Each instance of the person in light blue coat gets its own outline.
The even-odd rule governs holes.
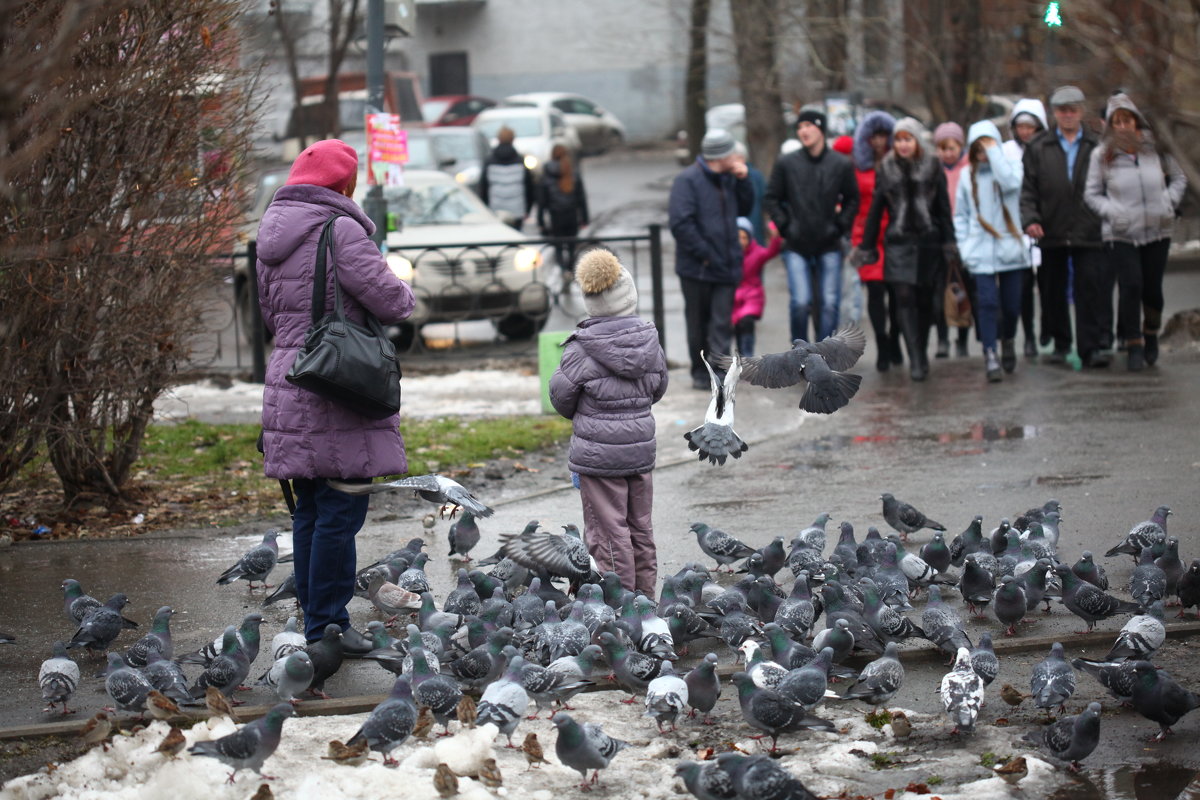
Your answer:
[[[1020,317],[1022,284],[1030,267],[1028,250],[1025,246],[1020,228],[1020,194],[1023,176],[1022,163],[1008,158],[1002,150],[999,129],[987,120],[974,123],[968,131],[968,170],[959,181],[956,193],[954,224],[960,257],[976,282],[975,314],[978,333],[983,345],[987,379],[991,382],[1001,381],[1004,372],[1012,372],[1016,367],[1015,337]],[[997,357],[997,338],[1000,342],[1000,353]]]

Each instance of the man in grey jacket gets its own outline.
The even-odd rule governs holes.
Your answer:
[[[1054,353],[1046,358],[1050,363],[1062,363],[1070,352],[1072,341],[1067,293],[1068,274],[1074,267],[1075,337],[1080,361],[1087,367],[1108,367],[1113,336],[1113,303],[1114,273],[1101,246],[1100,219],[1082,200],[1092,152],[1098,141],[1082,124],[1085,96],[1076,86],[1062,86],[1049,98],[1057,128],[1042,132],[1029,143],[1023,154],[1024,173],[1020,205],[1024,232],[1040,246],[1043,260],[1037,276],[1042,304],[1041,344],[1054,343]]]

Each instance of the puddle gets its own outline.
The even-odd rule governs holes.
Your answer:
[[[1050,796],[1050,800],[1173,800],[1200,800],[1200,777],[1195,770],[1168,763],[1150,762],[1136,765],[1125,765],[1095,770],[1086,770],[1078,776],[1077,782],[1062,789]]]
[[[1039,427],[1028,425],[1010,425],[982,422],[973,424],[967,430],[928,433],[878,434],[845,435],[822,437],[800,442],[797,449],[809,452],[827,452],[848,449],[851,445],[926,441],[945,444],[960,442],[992,442],[1038,438],[1043,433]]]

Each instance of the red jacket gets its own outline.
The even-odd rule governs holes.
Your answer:
[[[852,226],[851,235],[851,245],[857,247],[861,244],[874,190],[876,174],[874,170],[862,170],[855,168],[860,198],[860,205]],[[858,268],[860,280],[864,282],[873,281],[882,281],[884,274],[884,258],[881,251],[879,259],[875,263],[862,266]],[[888,222],[888,215],[884,210],[880,226],[880,230],[886,230]]]
[[[765,305],[765,293],[761,278],[761,273],[765,263],[779,254],[783,241],[781,236],[775,234],[765,248],[752,239],[743,254],[742,279],[737,288],[735,294],[732,316],[732,322],[735,326],[742,318],[749,316],[761,318]]]

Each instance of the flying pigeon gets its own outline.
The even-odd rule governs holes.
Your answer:
[[[580,584],[593,573],[591,557],[575,526],[563,526],[565,533],[561,535],[545,531],[533,531],[502,535],[500,553],[519,565],[535,571],[544,570],[552,575],[566,578],[574,584]]]
[[[1073,772],[1079,771],[1081,761],[1093,752],[1099,743],[1101,703],[1091,702],[1081,714],[1073,716],[1063,717],[1041,730],[1039,735],[1035,734],[1026,738],[1041,744],[1054,756],[1069,763],[1068,769]]]
[[[970,653],[966,648],[958,648],[953,670],[943,677],[940,687],[940,695],[944,709],[955,725],[952,734],[964,733],[968,734],[973,733],[976,720],[984,699],[985,689],[984,682],[975,671],[972,665]]]
[[[448,533],[448,537],[450,548],[448,556],[461,555],[465,561],[471,561],[469,553],[478,543],[481,535],[473,513],[468,510],[463,512],[459,519],[451,524]]]
[[[815,344],[799,339],[794,340],[792,350],[781,353],[741,358],[741,378],[754,385],[769,388],[785,388],[807,381],[807,387],[800,400],[799,408],[812,413],[830,414],[847,405],[858,390],[862,380],[861,376],[847,372],[857,361],[865,350],[866,336],[857,326],[847,326]],[[713,362],[721,369],[730,369],[732,362],[731,357],[717,357]]]
[[[393,750],[404,742],[412,732],[417,718],[417,709],[413,701],[412,690],[407,677],[399,677],[395,681],[388,697],[376,706],[355,734],[345,744],[352,747],[363,741],[367,742],[370,750],[382,753],[384,760],[384,764],[390,766],[399,763],[389,755]]]
[[[441,514],[449,507],[451,518],[461,508],[471,512],[476,518],[486,518],[494,513],[492,508],[484,504],[460,484],[453,480],[437,474],[430,474],[422,476],[414,476],[382,483],[347,483],[336,480],[329,480],[328,485],[336,490],[355,495],[375,493],[403,489],[412,489],[425,500],[441,505]]]
[[[255,581],[261,582],[264,589],[271,588],[265,581],[276,565],[278,558],[277,538],[281,533],[276,529],[271,529],[264,535],[261,543],[243,554],[235,564],[224,571],[216,581],[217,585],[227,585],[237,580],[247,580],[249,589],[253,590]]]
[[[55,709],[55,704],[61,704],[63,716],[75,712],[66,705],[78,686],[80,675],[79,666],[68,656],[64,642],[56,641],[53,646],[52,656],[41,663],[38,676],[38,684],[41,689],[43,700],[48,704],[42,711],[47,712]]]
[[[1031,692],[1036,706],[1050,711],[1057,706],[1060,713],[1065,712],[1065,705],[1076,689],[1076,680],[1074,672],[1064,658],[1064,650],[1061,643],[1056,642],[1052,645],[1049,655],[1035,666],[1030,681]]]
[[[1163,609],[1161,601],[1154,601],[1145,613],[1134,616],[1123,626],[1105,660],[1110,662],[1125,660],[1149,660],[1165,641],[1166,632],[1163,620]]]
[[[188,752],[196,755],[216,758],[234,770],[229,777],[230,784],[239,769],[251,769],[262,776],[262,766],[278,747],[284,721],[295,714],[291,704],[281,703],[271,708],[264,717],[246,724],[233,733],[215,740],[198,742],[192,745]]]
[[[1106,557],[1112,557],[1122,553],[1138,558],[1145,547],[1164,547],[1167,539],[1167,518],[1172,513],[1170,508],[1166,506],[1160,506],[1155,511],[1151,519],[1134,525],[1121,543],[1106,552]]]
[[[691,451],[698,451],[700,461],[707,459],[713,465],[723,465],[728,457],[739,458],[750,447],[733,429],[736,386],[741,374],[742,362],[734,346],[727,371],[722,384],[701,350],[701,359],[707,368],[710,378],[712,396],[702,425],[683,434]]]
[[[901,540],[906,540],[908,535],[923,528],[928,528],[938,531],[946,531],[945,525],[930,519],[917,509],[908,503],[898,500],[890,493],[881,494],[883,516],[888,523],[901,534]]]
[[[734,562],[748,557],[753,554],[754,550],[733,536],[718,529],[711,528],[703,523],[694,523],[689,527],[697,536],[697,541],[702,551],[718,562],[718,572],[722,566],[728,566]]]
[[[558,735],[555,747],[556,756],[562,764],[578,771],[583,777],[580,788],[584,790],[590,789],[590,784],[597,784],[599,779],[599,771],[607,766],[618,753],[627,747],[628,743],[605,734],[599,725],[590,723],[578,724],[568,713],[557,713],[552,720],[558,731]],[[595,770],[592,779],[587,781],[587,769]]]

